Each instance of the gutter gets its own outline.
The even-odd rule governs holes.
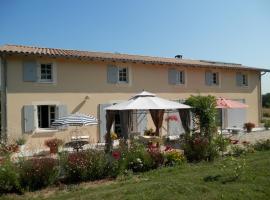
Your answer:
[[[3,143],[7,142],[7,94],[7,63],[4,55],[1,55],[0,59],[1,73],[1,127],[0,138],[0,142],[4,142]]]

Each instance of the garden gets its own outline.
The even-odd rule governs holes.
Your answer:
[[[214,193],[209,190],[217,185],[237,185],[236,189],[240,187],[240,194],[247,189],[248,185],[257,181],[255,174],[264,171],[270,160],[270,140],[262,141],[252,144],[245,142],[239,145],[217,133],[217,124],[215,120],[216,113],[215,104],[215,97],[209,96],[191,96],[186,103],[192,106],[194,129],[186,132],[183,138],[179,139],[182,150],[172,148],[165,140],[145,144],[136,139],[128,141],[121,139],[118,147],[109,152],[94,149],[82,151],[68,152],[57,152],[57,148],[62,142],[58,140],[45,142],[51,148],[51,155],[44,157],[19,158],[15,162],[12,158],[12,152],[16,151],[16,145],[1,145],[2,160],[0,162],[0,192],[3,198],[26,198],[29,193],[48,188],[59,188],[73,195],[73,188],[82,188],[76,193],[84,195],[85,199],[95,196],[103,199],[107,195],[113,195],[118,191],[116,186],[127,188],[123,193],[134,192],[130,199],[134,199],[136,195],[149,195],[146,199],[157,199],[156,193],[162,195],[158,190],[166,190],[164,194],[175,200],[179,196],[170,196],[169,191],[176,195],[191,195],[193,190],[196,196],[199,190],[206,199],[208,193]],[[84,189],[77,185],[83,183],[96,183],[101,180],[110,184],[99,185],[94,189]],[[141,193],[133,187],[138,182],[138,188],[148,187],[153,188]],[[269,178],[262,183],[270,186],[269,171],[263,175]],[[262,184],[259,193],[269,194]],[[194,183],[187,181],[188,185],[184,185],[186,180],[194,177]],[[66,194],[60,194],[59,199],[69,198]],[[255,166],[263,169],[259,172],[253,172]],[[101,194],[102,188],[108,188],[108,190]],[[236,190],[229,186],[229,190]],[[213,197],[220,194],[216,192]],[[111,134],[112,139],[116,136]],[[190,191],[186,188],[190,186]]]

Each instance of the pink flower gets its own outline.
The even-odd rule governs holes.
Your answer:
[[[112,151],[112,156],[117,160],[119,160],[121,156],[121,153],[118,151],[114,151],[113,153]]]

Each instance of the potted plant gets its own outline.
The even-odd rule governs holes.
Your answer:
[[[269,130],[270,126],[270,120],[266,120],[264,124],[265,129],[268,130]]]
[[[62,145],[63,144],[63,140],[55,138],[51,139],[45,141],[45,145],[50,148],[50,153],[52,154],[56,154],[58,151],[58,147]]]
[[[19,147],[20,152],[21,152],[25,149],[24,148],[26,141],[27,140],[23,137],[21,137],[17,139],[16,142],[16,143]]]
[[[255,124],[250,122],[244,124],[244,128],[249,134],[251,132],[254,127],[255,129]]]

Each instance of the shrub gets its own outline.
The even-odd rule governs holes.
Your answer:
[[[56,160],[52,158],[34,158],[27,160],[23,160],[19,163],[20,167],[20,179],[22,187],[32,191],[32,190],[36,190],[50,185],[54,183],[57,179],[59,172],[58,164],[57,160]]]
[[[270,117],[270,113],[266,112],[264,112],[263,115],[263,117]]]
[[[164,156],[161,152],[159,148],[150,148],[152,147],[148,148],[148,152],[152,160],[152,168],[157,168],[162,166],[164,162]]]
[[[224,137],[223,135],[219,134],[220,135],[216,135],[216,137],[214,139],[214,144],[217,146],[218,150],[218,151],[223,152],[225,152],[230,143],[230,139]]]
[[[270,120],[266,120],[264,123],[264,126],[267,131],[270,127]]]
[[[19,180],[19,177],[18,168],[10,161],[9,156],[2,161],[4,163],[0,164],[0,194],[4,193],[17,192],[21,193],[21,188]]]
[[[188,160],[191,161],[196,161],[205,160],[212,161],[218,154],[218,149],[213,140],[213,139],[217,132],[216,119],[217,112],[216,105],[216,97],[212,96],[202,96],[192,96],[187,99],[186,103],[192,107],[192,113],[193,113],[192,117],[194,128],[193,133],[186,133],[184,143],[184,150]]]
[[[66,158],[62,158],[62,162],[61,166],[64,171],[64,174],[68,182],[74,182],[91,180],[97,180],[109,177],[115,177],[118,175],[119,171],[118,161],[111,156],[108,155],[101,151],[93,150],[89,150],[85,152],[77,152],[69,154],[66,155]]]
[[[270,150],[270,140],[268,139],[266,140],[261,140],[255,143],[253,146],[255,150],[260,151]]]
[[[132,170],[134,172],[140,172],[147,171],[153,168],[153,161],[151,157],[151,156],[143,145],[135,141],[134,140],[131,144],[130,148],[125,152],[124,153],[122,158],[120,161],[121,168],[124,169]]]
[[[5,144],[0,144],[0,157],[1,155],[3,156],[10,155],[8,154],[14,153],[19,151],[19,146],[16,144],[7,144],[9,145]]]
[[[231,148],[231,150],[229,154],[233,156],[236,156],[237,157],[243,154],[246,154],[247,153],[247,149],[244,147],[239,146],[237,145],[233,145]]]
[[[244,124],[244,128],[248,133],[252,131],[253,128],[255,128],[255,124],[250,122]]]
[[[150,129],[146,129],[144,132],[144,135],[147,136],[155,136],[156,133],[155,132],[151,127]]]
[[[165,159],[165,165],[168,166],[180,165],[184,163],[186,160],[183,154],[178,151],[174,150],[169,150],[164,153]]]

